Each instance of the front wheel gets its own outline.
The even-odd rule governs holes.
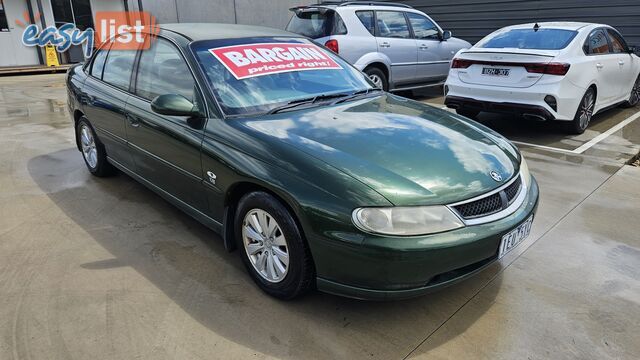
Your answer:
[[[629,99],[624,103],[623,104],[624,107],[633,107],[637,105],[640,101],[640,75],[639,75],[634,84],[631,91]]]
[[[587,128],[592,118],[596,100],[595,91],[592,89],[588,89],[581,101],[578,107],[576,114],[573,119],[568,125],[568,131],[573,134],[582,134]]]
[[[300,296],[312,288],[314,277],[314,267],[308,247],[292,215],[281,202],[268,193],[257,191],[244,196],[239,202],[235,219],[235,233],[243,262],[254,281],[262,290],[274,297],[287,300]]]

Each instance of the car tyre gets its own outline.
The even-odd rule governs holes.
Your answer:
[[[113,175],[117,170],[107,160],[104,146],[99,140],[94,129],[86,117],[82,117],[78,122],[76,129],[76,134],[81,153],[82,153],[84,161],[91,174],[100,177],[105,177]]]
[[[388,91],[389,87],[388,80],[386,76],[383,71],[376,67],[369,67],[364,70],[364,72],[375,85],[385,91]]]
[[[582,134],[587,128],[592,118],[595,105],[596,98],[596,94],[594,90],[590,87],[584,95],[580,102],[577,110],[573,120],[568,124],[568,132],[572,134]]]
[[[314,285],[315,273],[312,258],[305,240],[291,213],[280,201],[266,192],[258,191],[245,195],[238,203],[235,219],[234,232],[243,263],[256,284],[265,292],[274,297],[285,300],[289,300],[300,296],[309,291]]]
[[[468,109],[464,108],[458,108],[460,109],[456,109],[456,113],[459,115],[466,117],[470,119],[476,119],[480,112],[479,110]]]
[[[640,75],[639,75],[634,84],[631,91],[630,95],[629,100],[623,103],[623,107],[633,107],[640,103]]]

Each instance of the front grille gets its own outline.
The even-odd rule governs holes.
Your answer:
[[[500,191],[496,193],[474,201],[453,206],[454,209],[465,219],[470,219],[490,215],[496,213],[505,209],[514,201],[522,187],[522,182],[520,177],[518,176],[511,184]]]
[[[515,181],[506,188],[504,190],[505,193],[509,204],[511,204],[518,194],[521,188],[521,179],[519,176]]]
[[[455,209],[459,212],[462,217],[467,218],[471,218],[491,214],[500,211],[502,208],[502,202],[501,198],[500,193],[497,193],[488,197],[472,202],[455,206]]]

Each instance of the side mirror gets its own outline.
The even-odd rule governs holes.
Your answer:
[[[182,95],[172,94],[166,94],[156,97],[151,103],[151,107],[154,112],[164,115],[177,116],[190,116],[188,117],[200,116],[200,111],[194,104]]]
[[[451,38],[452,36],[452,32],[448,30],[444,30],[446,31],[443,31],[442,35],[442,39],[443,41]]]
[[[639,55],[640,53],[640,48],[636,46],[629,46],[628,49],[628,53],[630,54],[634,54]]]

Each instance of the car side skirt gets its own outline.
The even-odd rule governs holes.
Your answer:
[[[159,195],[167,201],[203,224],[220,235],[223,235],[223,227],[221,223],[189,205],[164,190],[153,184],[144,178],[113,159],[107,156],[107,160],[113,165],[120,170]]]

